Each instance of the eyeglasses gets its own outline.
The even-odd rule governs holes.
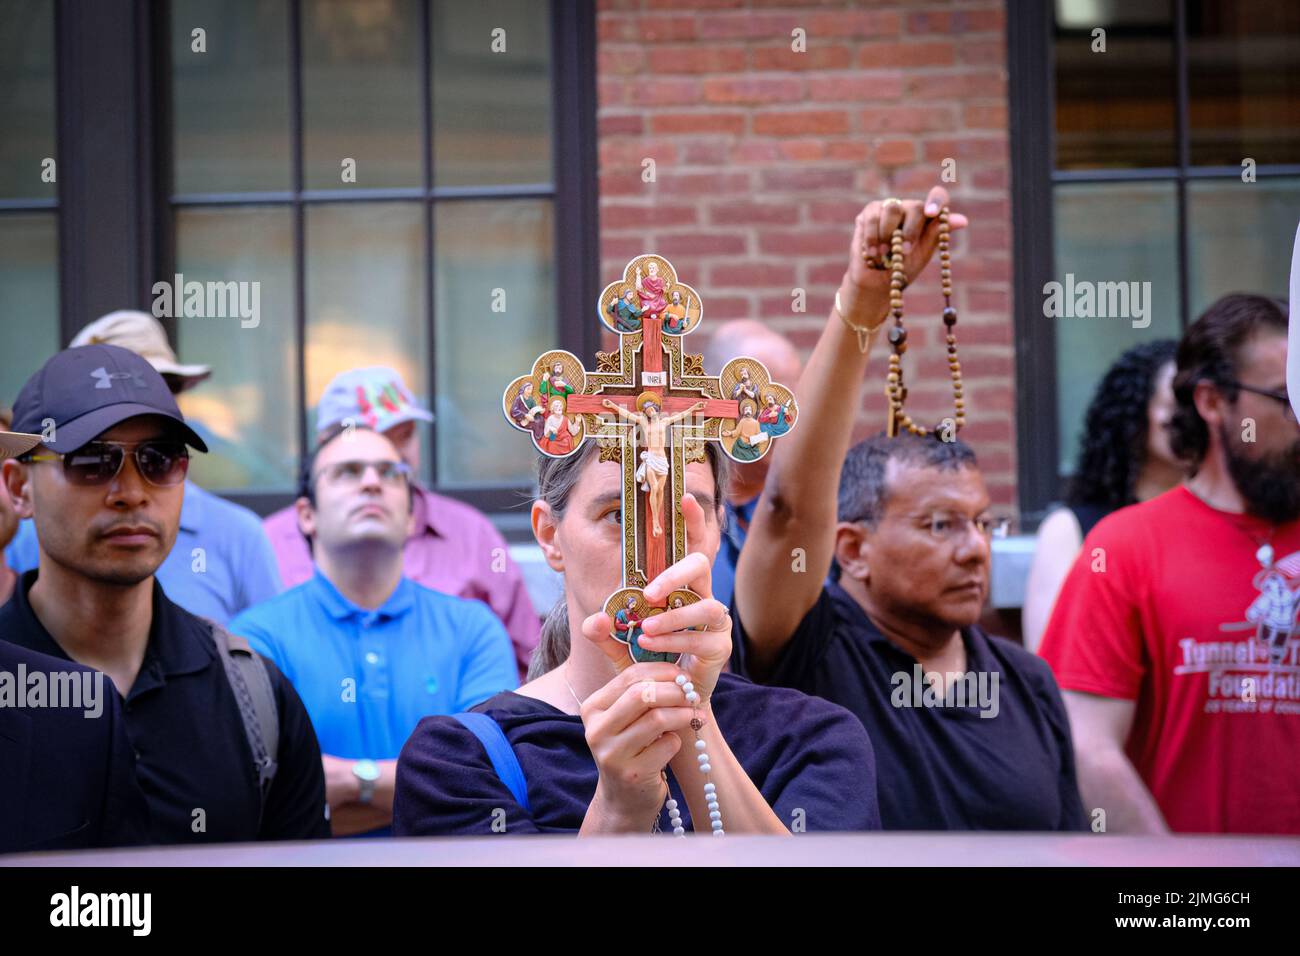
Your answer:
[[[382,483],[390,485],[396,485],[409,480],[411,469],[405,462],[388,460],[365,461],[351,460],[333,463],[324,467],[317,473],[317,477],[324,476],[333,484],[359,485],[368,469],[373,467]]]
[[[1003,516],[996,516],[981,514],[974,519],[952,512],[936,511],[927,516],[898,516],[908,520],[915,520],[934,537],[949,542],[958,540],[968,535],[972,526],[986,539],[1006,537],[1010,526],[1010,518]]]
[[[1288,391],[1275,391],[1261,388],[1236,381],[1229,380],[1220,383],[1224,386],[1238,389],[1260,395],[1278,401],[1283,405],[1285,417],[1295,421],[1295,412],[1291,404]]]
[[[137,442],[93,441],[69,453],[30,453],[19,460],[35,462],[62,460],[65,478],[73,485],[84,486],[104,485],[114,480],[121,471],[127,452],[131,451],[139,474],[150,484],[162,487],[172,486],[182,483],[187,475],[189,459],[188,450],[183,442],[156,439]]]

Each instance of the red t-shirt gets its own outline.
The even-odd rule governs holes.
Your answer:
[[[1214,510],[1182,486],[1151,500],[1113,513],[1093,528],[1061,590],[1041,647],[1062,689],[1137,701],[1127,753],[1174,832],[1300,833],[1300,643],[1295,616],[1300,604],[1300,520],[1275,527],[1256,518]],[[1272,540],[1274,569],[1265,572],[1256,555],[1263,541]]]

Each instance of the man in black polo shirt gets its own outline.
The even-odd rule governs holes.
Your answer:
[[[0,640],[0,853],[136,845],[148,841],[148,816],[123,725],[120,701],[100,673],[70,662],[48,657]],[[24,453],[40,442],[40,436],[0,431],[0,460]]]
[[[920,273],[938,244],[938,214],[948,197],[936,188],[925,202],[872,202],[860,213],[837,303],[799,383],[800,422],[782,442],[793,443],[774,461],[738,564],[733,614],[737,637],[733,667],[760,681],[793,687],[845,706],[863,721],[875,749],[882,824],[894,830],[977,829],[1079,830],[1087,826],[1077,788],[1068,720],[1051,672],[1043,662],[1011,642],[985,635],[975,626],[987,593],[990,558],[989,498],[972,452],[964,443],[911,436],[868,439],[846,454],[870,342],[890,311],[890,273],[868,267],[864,255],[883,256],[895,227],[904,229],[908,280]],[[965,219],[954,214],[952,228],[964,227]],[[834,558],[838,577],[826,581]]]
[[[150,809],[152,841],[163,843],[271,840],[329,837],[320,751],[306,711],[294,689],[272,664],[265,662],[276,722],[266,727],[275,768],[264,796],[248,728],[209,624],[171,603],[152,576],[176,540],[188,455],[185,444],[206,452],[203,441],[187,426],[161,375],[135,353],[115,346],[93,345],[63,351],[50,359],[24,386],[14,406],[14,429],[44,434],[42,446],[3,466],[3,479],[20,516],[33,517],[40,547],[40,568],[22,576],[11,599],[0,612],[0,633],[5,640],[54,657],[72,659],[104,672],[123,696],[126,729],[135,753],[138,776]]]

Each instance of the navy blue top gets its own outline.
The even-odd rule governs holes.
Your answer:
[[[149,820],[145,801],[136,778],[131,749],[125,732],[120,699],[111,682],[99,674],[99,688],[87,687],[86,675],[96,674],[91,668],[33,652],[0,639],[0,853],[144,844],[148,842]],[[45,675],[44,685],[52,692],[56,681],[70,678],[83,688],[75,702],[61,696],[40,706],[18,706],[18,687],[32,688],[34,673]]]
[[[967,698],[967,706],[927,707],[914,687],[916,659],[891,643],[870,620],[862,607],[835,582],[829,582],[795,631],[766,681],[824,697],[851,710],[869,731],[875,753],[883,828],[889,830],[1086,830],[1086,820],[1078,790],[1068,719],[1051,670],[1043,660],[1005,639],[985,635],[975,626],[963,632],[969,672],[986,675],[987,704]],[[739,612],[732,606],[737,649],[747,641]],[[739,670],[745,654],[735,653],[731,666]]]
[[[137,777],[151,816],[151,842],[161,844],[328,838],[331,832],[325,816],[326,795],[320,749],[306,710],[294,689],[270,660],[265,663],[280,718],[278,769],[263,807],[253,761],[238,703],[212,639],[210,625],[171,602],[155,578],[150,634],[138,676],[121,704],[126,735],[134,751]],[[21,577],[9,602],[0,609],[0,635],[5,640],[66,662],[70,658],[39,621],[27,598],[39,572],[31,570]]]
[[[489,834],[494,832],[519,833],[577,833],[594,794],[599,776],[584,735],[582,719],[533,698],[506,691],[473,708],[494,718],[505,732],[523,769],[531,812],[525,812],[498,777],[479,739],[451,717],[424,718],[402,750],[398,765],[394,811],[394,832],[399,835]],[[761,687],[739,677],[723,673],[712,697],[713,714],[730,748],[782,822],[792,830],[872,830],[880,827],[872,746],[860,723],[844,709],[794,691]],[[691,829],[689,808],[670,769],[668,782],[687,829]],[[660,826],[665,834],[671,834],[667,811],[661,811]],[[725,816],[727,796],[724,792],[719,799]]]

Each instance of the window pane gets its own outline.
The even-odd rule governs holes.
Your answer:
[[[426,371],[428,356],[424,264],[424,206],[420,203],[364,203],[328,204],[309,207],[306,216],[307,403],[309,435],[315,432],[315,406],[329,381],[339,372],[362,366],[381,365],[395,368],[423,406],[430,407]],[[423,429],[424,461],[428,462],[428,429]]]
[[[1161,337],[1179,337],[1178,268],[1176,242],[1176,195],[1173,183],[1062,185],[1055,187],[1055,280],[1062,284],[1063,305],[1069,310],[1059,317],[1047,317],[1046,306],[1043,321],[1055,321],[1060,474],[1072,472],[1084,414],[1097,383],[1114,360],[1132,346]],[[1128,284],[1129,302],[1126,310],[1121,297],[1099,283],[1138,283],[1136,289]],[[1092,298],[1094,318],[1079,315],[1087,306],[1085,296]],[[1102,303],[1109,317],[1099,317]]]
[[[274,190],[291,188],[288,47],[288,5],[280,0],[173,0],[171,10],[174,188],[179,193]],[[196,52],[194,31],[199,29],[206,52]]]
[[[438,186],[550,182],[552,178],[551,139],[550,4],[535,0],[434,0],[432,10],[434,180]],[[505,45],[504,52],[493,52],[493,43]]]
[[[1219,297],[1230,292],[1255,292],[1285,299],[1289,297],[1288,280],[1296,224],[1300,219],[1300,179],[1290,178],[1243,183],[1238,180],[1189,182],[1188,200],[1188,235],[1190,315],[1195,318]]]
[[[0,328],[3,332],[4,348],[0,348],[0,406],[11,408],[23,384],[60,346],[59,323],[57,219],[55,213],[0,214]]]
[[[304,157],[304,182],[308,188],[349,188],[417,187],[423,184],[420,39],[420,10],[418,0],[310,0],[303,5],[302,24]],[[343,160],[353,159],[356,168],[345,182]]]
[[[210,455],[195,454],[191,472],[198,482],[211,490],[284,491],[295,489],[298,461],[297,365],[294,338],[293,232],[291,212],[285,207],[180,209],[176,216],[176,265],[186,285],[193,281],[251,283],[241,289],[258,307],[256,322],[206,312],[202,317],[182,315],[176,308],[177,350],[182,362],[212,364],[213,376],[179,398],[182,410],[209,443]]]
[[[54,0],[0,0],[0,198],[56,198],[55,183],[42,181],[43,160],[55,157],[56,108],[55,101],[54,40]]]
[[[531,443],[510,430],[501,412],[501,395],[510,380],[529,371],[537,356],[557,343],[552,209],[549,200],[491,201],[442,202],[436,207],[435,318],[437,404],[437,465],[440,486],[531,483],[536,452]],[[590,312],[590,303],[574,301],[571,307]],[[493,310],[496,302],[504,303],[504,311]]]
[[[1168,0],[1056,0],[1055,54],[1057,169],[1170,166],[1177,163],[1175,132],[1176,84],[1172,3]],[[1104,53],[1092,49],[1104,38]],[[1104,37],[1093,37],[1097,28],[1105,31]]]
[[[1253,158],[1257,164],[1300,163],[1300,4],[1263,0],[1191,0],[1188,5],[1188,54],[1189,68],[1191,163],[1201,165],[1240,165],[1245,158]]]

